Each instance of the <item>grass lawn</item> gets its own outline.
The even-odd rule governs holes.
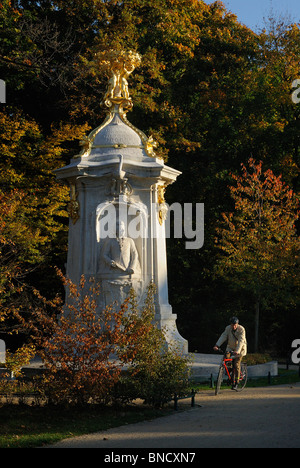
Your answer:
[[[56,442],[62,439],[66,438],[109,429],[110,428],[151,419],[169,414],[172,410],[169,407],[162,410],[156,410],[141,406],[131,407],[118,409],[98,407],[93,407],[86,409],[75,409],[63,410],[59,408],[21,406],[17,405],[5,405],[0,408],[0,448],[25,448],[36,447]]]
[[[295,383],[300,381],[299,372],[300,371],[281,369],[279,367],[278,372],[278,376],[272,376],[271,378],[271,382],[269,385],[268,381],[268,377],[256,378],[249,379],[247,383],[247,387],[258,387],[270,385],[277,385],[290,384]]]
[[[278,369],[278,376],[271,377],[271,383],[268,382],[268,377],[250,378],[247,383],[247,387],[253,387],[251,388],[260,387],[271,385],[277,385],[290,384],[295,383],[300,381],[299,372],[294,370]],[[193,383],[193,387],[195,391],[200,390],[205,390],[209,384],[207,382],[205,383],[197,382],[197,381]],[[223,386],[225,389],[227,386],[225,383]]]

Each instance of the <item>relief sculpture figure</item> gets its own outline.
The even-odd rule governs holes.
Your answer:
[[[141,271],[138,253],[133,239],[129,238],[125,236],[125,224],[122,222],[117,223],[116,237],[107,240],[103,248],[102,257],[109,271],[114,274],[114,276],[134,275],[139,275]]]
[[[126,237],[125,232],[125,226],[123,222],[117,223],[116,238],[107,239],[103,247],[101,258],[102,263],[105,267],[102,283],[103,296],[104,302],[103,307],[116,302],[121,305],[129,295],[131,289],[134,289],[138,298],[140,298],[143,290],[143,282],[141,279],[141,269],[138,252],[133,239]]]

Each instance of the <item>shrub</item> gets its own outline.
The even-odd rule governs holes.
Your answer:
[[[69,296],[66,305],[57,299],[51,302],[43,298],[36,292],[40,302],[34,309],[35,320],[30,326],[47,371],[41,382],[41,387],[49,403],[69,405],[85,405],[89,403],[108,403],[112,401],[128,402],[141,397],[145,402],[158,407],[171,400],[174,394],[184,392],[188,381],[186,360],[177,353],[166,348],[164,335],[154,323],[154,302],[155,286],[150,284],[144,306],[140,311],[137,306],[134,291],[132,291],[130,297],[119,307],[113,305],[100,311],[96,300],[100,293],[96,284],[92,279],[88,282],[82,277],[78,287],[59,272]]]
[[[131,313],[123,318],[124,330],[123,336],[124,340],[123,346],[126,351],[125,355],[130,359],[130,365],[128,370],[123,376],[117,387],[117,396],[122,399],[127,399],[141,398],[146,403],[156,407],[161,407],[172,399],[175,393],[179,395],[189,391],[188,381],[189,370],[188,363],[188,358],[183,356],[174,347],[170,349],[167,347],[163,330],[159,330],[154,321],[155,310],[154,303],[155,286],[151,284],[148,289],[147,295],[143,309],[139,313],[135,300],[134,291],[131,292],[130,303]]]
[[[68,292],[68,300],[66,304],[57,300],[51,303],[39,295],[40,305],[34,309],[35,325],[32,331],[35,340],[40,350],[40,354],[47,371],[40,384],[49,402],[54,404],[75,405],[86,405],[91,401],[95,403],[106,403],[109,398],[110,391],[119,378],[121,370],[118,360],[114,358],[121,333],[121,321],[126,309],[126,302],[116,311],[113,306],[99,311],[96,299],[99,294],[98,288],[93,281],[87,282],[82,278],[78,287],[59,273]],[[54,313],[49,314],[50,307],[54,308]]]
[[[130,378],[135,384],[137,393],[141,399],[143,399],[145,403],[158,408],[163,406],[167,403],[172,400],[175,394],[179,395],[183,395],[189,392],[189,387],[188,372],[185,358],[171,350],[166,350],[156,356],[156,360],[140,362],[134,369],[134,373],[130,373]]]
[[[256,353],[254,354],[247,354],[247,356],[243,359],[246,364],[249,365],[257,365],[266,363],[272,361],[272,359],[270,355],[268,354],[262,354]]]

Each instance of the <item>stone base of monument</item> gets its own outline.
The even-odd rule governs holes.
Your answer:
[[[191,356],[192,361],[191,366],[191,377],[197,379],[197,378],[201,379],[213,377],[214,379],[217,378],[218,373],[220,364],[222,360],[222,356],[217,354],[208,354],[192,353]],[[278,376],[278,365],[277,361],[272,361],[267,363],[258,365],[248,366],[248,378],[257,377],[262,377],[270,375],[273,376]]]

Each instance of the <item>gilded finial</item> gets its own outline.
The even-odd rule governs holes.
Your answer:
[[[137,134],[140,138],[146,154],[150,157],[156,158],[155,149],[157,145],[152,136],[148,138],[142,131],[137,128],[127,120],[126,114],[133,106],[129,92],[127,79],[132,72],[141,64],[142,58],[140,54],[131,50],[127,51],[110,49],[97,53],[93,62],[93,68],[96,64],[100,71],[108,77],[108,85],[101,104],[107,111],[107,115],[104,122],[87,136],[80,141],[81,151],[75,158],[88,158],[93,149],[104,147],[100,144],[94,145],[95,137],[106,127],[112,123],[115,118],[120,118],[123,123]],[[122,148],[127,148],[126,144],[117,141],[110,146],[117,149]]]
[[[132,100],[129,94],[127,78],[141,62],[141,55],[132,51],[116,50],[112,50],[102,51],[96,55],[99,67],[109,78],[107,90],[103,99],[103,105],[110,109],[114,104],[119,106],[125,113],[132,108]]]

